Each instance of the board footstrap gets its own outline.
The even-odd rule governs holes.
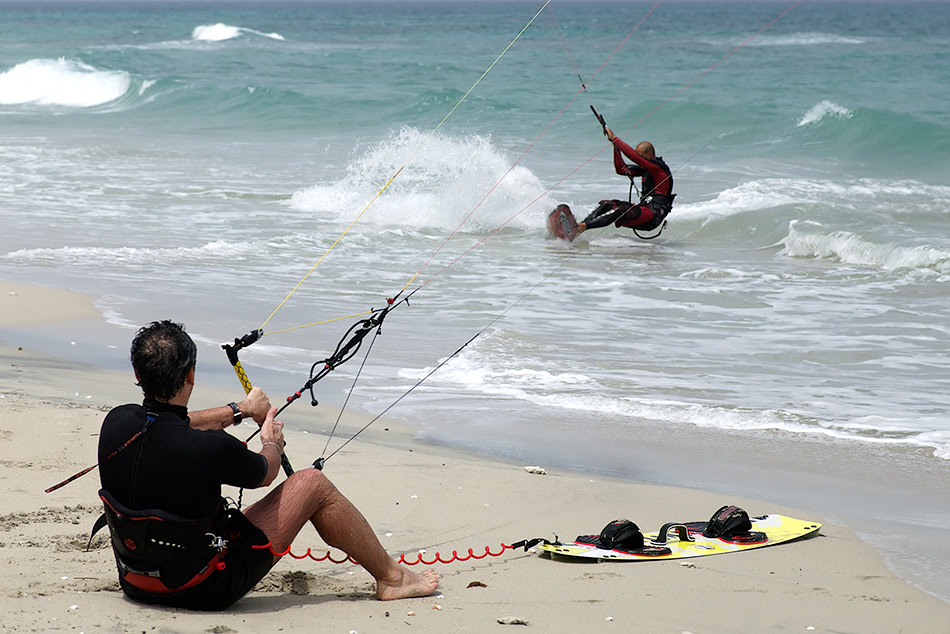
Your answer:
[[[674,531],[677,536],[679,541],[695,542],[695,538],[690,535],[688,527],[684,524],[680,523],[667,523],[660,528],[656,537],[650,540],[653,545],[665,545],[670,531]]]

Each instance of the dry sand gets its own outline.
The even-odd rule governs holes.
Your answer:
[[[492,631],[668,633],[674,634],[803,632],[850,633],[946,633],[950,627],[950,605],[921,591],[891,574],[877,553],[847,529],[826,523],[817,538],[737,554],[676,561],[574,564],[546,559],[532,552],[505,550],[500,556],[432,566],[443,576],[440,591],[432,597],[384,603],[373,599],[371,577],[356,565],[284,558],[253,592],[224,613],[200,613],[136,605],[119,592],[113,558],[103,533],[85,550],[89,530],[99,513],[97,470],[48,495],[43,490],[95,462],[98,427],[106,410],[139,398],[130,376],[53,360],[4,340],[0,358],[0,632],[143,632],[483,632]],[[734,502],[753,514],[780,513],[821,522],[823,518],[805,509],[785,508],[762,501],[549,470],[546,475],[527,474],[523,466],[420,443],[408,430],[380,421],[327,464],[326,473],[365,514],[392,555],[432,558],[435,554],[500,552],[501,545],[532,537],[571,539],[578,534],[596,532],[610,520],[624,516],[651,530],[668,520],[704,520],[721,505]],[[93,305],[82,296],[0,282],[0,327],[87,317]],[[299,470],[322,451],[325,438],[291,431],[294,419],[284,416],[288,429],[288,456]],[[192,407],[220,405],[240,395],[201,386],[200,376]],[[304,530],[292,552],[324,554],[326,549],[314,531]],[[261,495],[252,491],[244,494],[245,505]],[[501,625],[508,616],[528,625]],[[244,425],[235,429],[240,438],[250,433]]]

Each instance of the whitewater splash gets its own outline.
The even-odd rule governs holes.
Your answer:
[[[853,111],[829,101],[824,100],[811,108],[802,118],[797,125],[797,127],[803,127],[812,124],[816,124],[827,118],[828,119],[842,120],[849,119],[853,116]]]
[[[64,106],[81,108],[101,105],[118,99],[128,91],[130,84],[129,74],[123,71],[104,71],[75,60],[60,58],[56,60],[48,59],[34,59],[17,65],[0,76],[0,104],[7,105],[31,104]]]
[[[427,135],[413,128],[403,128],[399,133],[373,147],[346,167],[346,174],[336,182],[315,185],[292,196],[291,207],[302,211],[329,212],[342,221],[349,221],[372,202],[373,208],[364,221],[375,224],[453,229],[465,220],[464,228],[494,228],[508,220],[516,227],[537,227],[542,210],[554,205],[551,201],[543,199],[532,205],[544,192],[543,183],[529,170],[518,165],[508,173],[512,161],[493,146],[489,138],[475,136],[459,139],[436,135]],[[377,193],[385,187],[383,194],[377,199]]]
[[[205,41],[216,42],[229,40],[239,37],[243,33],[248,33],[276,40],[285,40],[285,38],[277,33],[264,33],[247,28],[228,25],[221,23],[217,23],[212,25],[200,25],[194,28],[192,32],[192,39],[198,41]]]

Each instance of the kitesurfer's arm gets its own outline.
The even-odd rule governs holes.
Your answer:
[[[235,423],[235,413],[229,404],[224,406],[189,412],[190,423],[192,428],[204,430],[221,430]],[[271,406],[268,396],[258,387],[253,387],[244,400],[236,404],[242,418],[252,418],[259,426],[263,423]]]
[[[617,172],[629,175],[643,175],[643,172],[649,173],[653,178],[655,183],[662,183],[667,181],[667,176],[663,169],[648,158],[638,152],[619,138],[607,127],[606,134],[608,139],[614,146],[615,166],[617,165],[618,157],[621,153],[633,161],[644,171],[639,174],[632,174],[625,172]],[[623,162],[621,157],[620,163]]]
[[[615,144],[614,149],[614,163],[616,173],[622,175],[630,177],[642,177],[647,173],[646,170],[636,165],[632,165],[625,163],[623,156],[619,148]]]
[[[623,141],[608,128],[606,128],[605,134],[614,147],[614,159],[618,172],[627,175],[631,175],[626,172],[620,172],[620,165],[627,169],[621,156],[626,156],[632,160],[643,169],[648,170],[651,166],[648,160],[641,155],[633,148]]]
[[[622,175],[630,177],[642,177],[647,173],[646,170],[638,165],[630,165],[625,162],[621,149],[615,141],[619,141],[619,139],[609,127],[604,129],[604,134],[613,145],[613,158],[616,173]],[[621,144],[626,145],[621,140]],[[636,154],[635,150],[631,150]]]
[[[615,136],[613,142],[615,153],[615,157],[621,154],[631,159],[639,166],[648,172],[653,166],[650,162],[633,148],[619,138]]]
[[[275,480],[281,467],[281,457],[284,445],[283,426],[281,422],[274,419],[277,411],[277,407],[271,407],[268,411],[261,427],[261,437],[262,447],[259,453],[265,457],[268,465],[266,475],[259,486],[268,486]]]

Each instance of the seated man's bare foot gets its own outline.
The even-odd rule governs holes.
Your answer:
[[[400,566],[401,577],[393,583],[377,581],[377,598],[381,600],[390,600],[406,598],[427,596],[433,593],[439,584],[439,576],[434,570],[428,569],[416,573]]]

